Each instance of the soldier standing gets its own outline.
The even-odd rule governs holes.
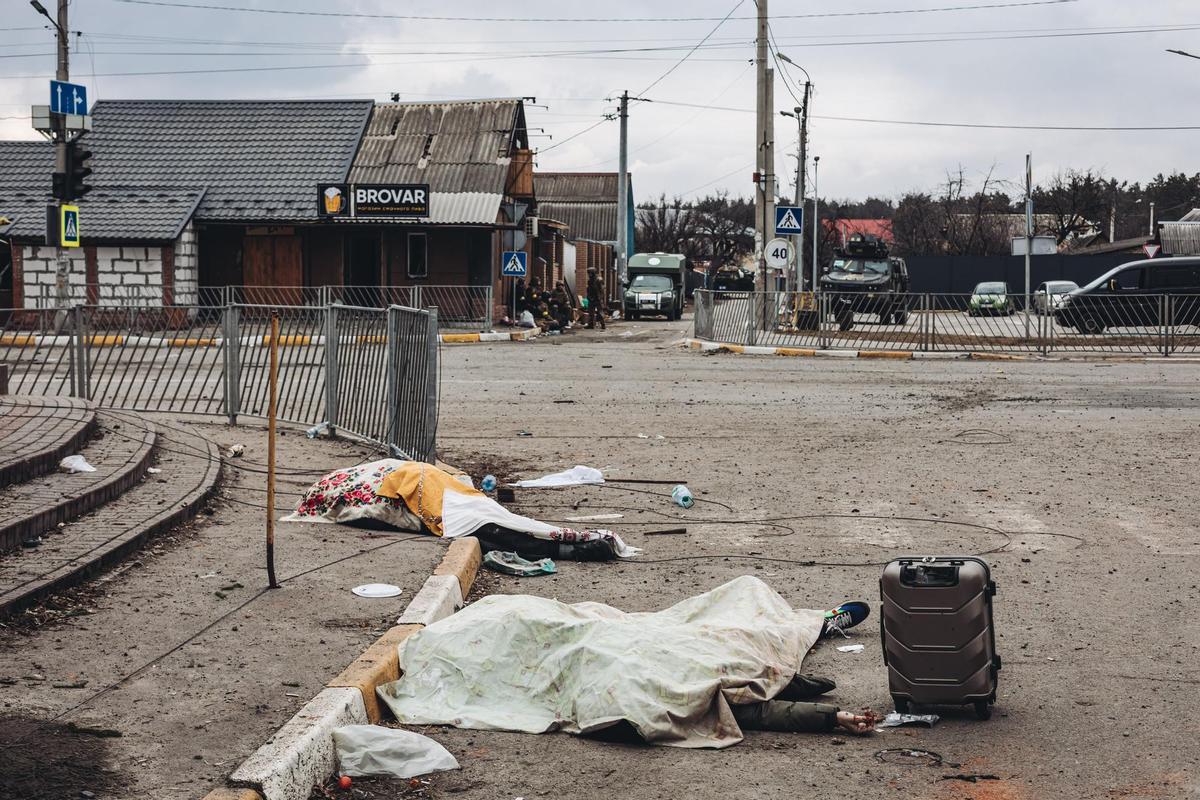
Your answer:
[[[597,319],[602,330],[606,330],[606,325],[602,306],[603,302],[603,285],[595,268],[588,268],[587,294],[589,318],[587,328],[594,329]]]

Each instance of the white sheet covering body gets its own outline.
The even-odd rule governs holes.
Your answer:
[[[554,600],[530,596],[489,596],[408,638],[399,648],[402,679],[378,687],[378,694],[402,723],[537,733],[559,730],[585,734],[627,720],[648,742],[683,747],[727,747],[743,738],[729,706],[771,699],[799,672],[804,657],[819,636],[824,616],[821,611],[796,610],[760,579],[744,576],[657,613],[627,613],[599,603],[564,604]]]
[[[552,525],[512,513],[489,497],[447,491],[443,495],[443,531],[446,538],[468,536],[487,524],[494,524],[541,539],[561,542],[588,541],[596,539],[607,539],[612,541],[617,556],[621,558],[633,557],[640,553],[641,549],[628,545],[614,532],[603,530],[576,531]]]

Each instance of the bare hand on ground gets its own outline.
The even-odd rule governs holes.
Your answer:
[[[872,710],[866,709],[861,713],[855,713],[843,711],[837,712],[837,723],[839,727],[855,735],[865,735],[871,733],[878,720],[878,717]]]

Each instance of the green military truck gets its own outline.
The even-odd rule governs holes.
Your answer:
[[[685,303],[687,258],[680,254],[654,253],[639,253],[630,257],[628,263],[628,281],[625,286],[623,306],[625,317],[633,321],[643,316],[662,316],[669,320],[677,320],[682,317]]]

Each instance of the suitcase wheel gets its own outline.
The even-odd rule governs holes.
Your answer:
[[[992,715],[992,708],[990,702],[985,700],[983,701],[977,701],[974,703],[974,707],[976,715],[980,720],[988,720]]]
[[[910,701],[906,698],[893,696],[893,698],[895,709],[898,713],[903,714],[909,713],[910,709]]]

